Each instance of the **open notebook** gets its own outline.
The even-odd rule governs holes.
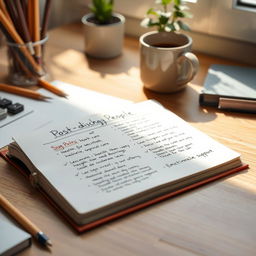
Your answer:
[[[110,111],[89,116],[84,115],[68,118],[51,124],[29,134],[14,137],[15,142],[9,145],[9,159],[18,159],[24,163],[29,170],[34,182],[39,188],[68,218],[81,231],[165,198],[247,167],[241,163],[239,154],[221,144],[194,128],[174,114],[153,101],[144,102],[130,105],[123,110]]]

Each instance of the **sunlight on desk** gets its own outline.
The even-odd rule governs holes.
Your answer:
[[[255,115],[221,111],[209,107],[201,108],[199,104],[199,95],[209,66],[214,63],[227,64],[240,64],[228,60],[197,53],[200,61],[200,68],[199,72],[183,91],[172,94],[160,94],[145,89],[140,79],[139,68],[139,47],[137,38],[126,37],[123,54],[115,59],[107,60],[94,59],[86,56],[83,51],[83,32],[80,24],[73,24],[54,29],[49,34],[45,59],[52,80],[58,80],[91,90],[134,102],[140,102],[146,99],[158,100],[163,106],[172,111],[193,126],[239,153],[244,163],[249,164],[249,170],[233,175],[158,204],[104,225],[78,236],[37,191],[10,166],[1,159],[0,164],[0,192],[18,205],[21,211],[43,228],[53,241],[52,255],[109,255],[113,256],[150,255],[184,255],[189,256],[202,255],[213,256],[217,255],[248,256],[254,256],[256,251],[255,241],[256,233],[256,224],[255,220],[256,212],[256,163],[255,159],[256,141],[255,131],[256,123]],[[34,244],[21,255],[35,255],[42,256],[50,254]],[[0,66],[1,64],[0,77],[5,80],[6,75],[7,59],[3,55],[5,50],[1,49]],[[99,102],[92,103],[99,106]]]

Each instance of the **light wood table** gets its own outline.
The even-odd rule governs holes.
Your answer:
[[[9,165],[0,158],[0,192],[42,229],[53,241],[52,252],[42,249],[35,241],[30,248],[19,255],[68,255],[201,255],[245,255],[256,255],[256,120],[255,115],[223,112],[209,108],[201,108],[198,103],[198,97],[209,65],[213,63],[240,64],[218,58],[197,54],[200,60],[200,72],[184,91],[173,94],[157,94],[144,89],[139,77],[139,67],[138,40],[133,38],[126,38],[124,51],[122,56],[111,60],[88,59],[83,52],[83,35],[81,26],[74,24],[51,30],[46,49],[47,68],[53,79],[56,79],[107,94],[138,102],[148,99],[156,99],[169,109],[197,128],[224,144],[241,153],[243,161],[250,165],[249,169],[240,173],[204,186],[107,224],[85,233],[79,235],[53,210],[39,193],[31,187],[27,181]],[[0,77],[2,82],[6,73],[6,60],[1,57],[0,64]]]

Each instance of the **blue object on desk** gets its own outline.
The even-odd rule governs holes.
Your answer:
[[[209,70],[204,83],[204,86],[200,95],[199,100],[200,105],[207,106],[217,107],[220,109],[232,110],[235,111],[256,113],[256,68],[250,67],[239,66],[225,65],[219,65],[215,64],[210,66]]]

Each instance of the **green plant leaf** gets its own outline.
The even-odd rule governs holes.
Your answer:
[[[193,16],[190,12],[184,11],[183,10],[184,17],[187,18],[193,18]]]
[[[173,1],[171,0],[161,0],[161,4],[163,5],[167,5],[171,3]]]
[[[162,15],[160,15],[159,19],[159,23],[164,25],[165,23],[166,25],[169,19],[169,17]]]
[[[179,17],[184,18],[185,16],[185,14],[183,12],[179,11],[175,11],[175,17]]]
[[[158,16],[158,14],[155,10],[154,8],[150,8],[147,12],[147,15],[153,15]]]
[[[180,19],[185,18],[191,18],[192,16],[190,12],[186,11],[190,9],[186,6],[184,1],[180,0],[155,0],[155,3],[161,5],[161,8],[157,9],[158,8],[151,8],[147,11],[147,15],[152,17],[148,17],[151,20],[144,20],[141,24],[145,26],[151,26],[149,27],[156,26],[158,30],[159,31],[176,31],[182,29],[187,30],[190,28],[185,23],[181,22],[180,23]],[[155,19],[153,21],[151,18]],[[153,15],[154,17],[151,16]]]
[[[169,25],[168,23],[166,27],[170,28],[169,29],[169,31],[176,31],[176,29],[173,23],[169,23]]]
[[[177,6],[181,5],[181,0],[174,0],[175,5]]]
[[[108,23],[110,20],[112,16],[114,0],[92,0],[92,4],[90,5],[90,9],[94,14],[96,18],[100,24]]]
[[[186,31],[190,31],[191,30],[189,26],[190,25],[188,25],[180,20],[178,21],[177,22],[182,30]]]

